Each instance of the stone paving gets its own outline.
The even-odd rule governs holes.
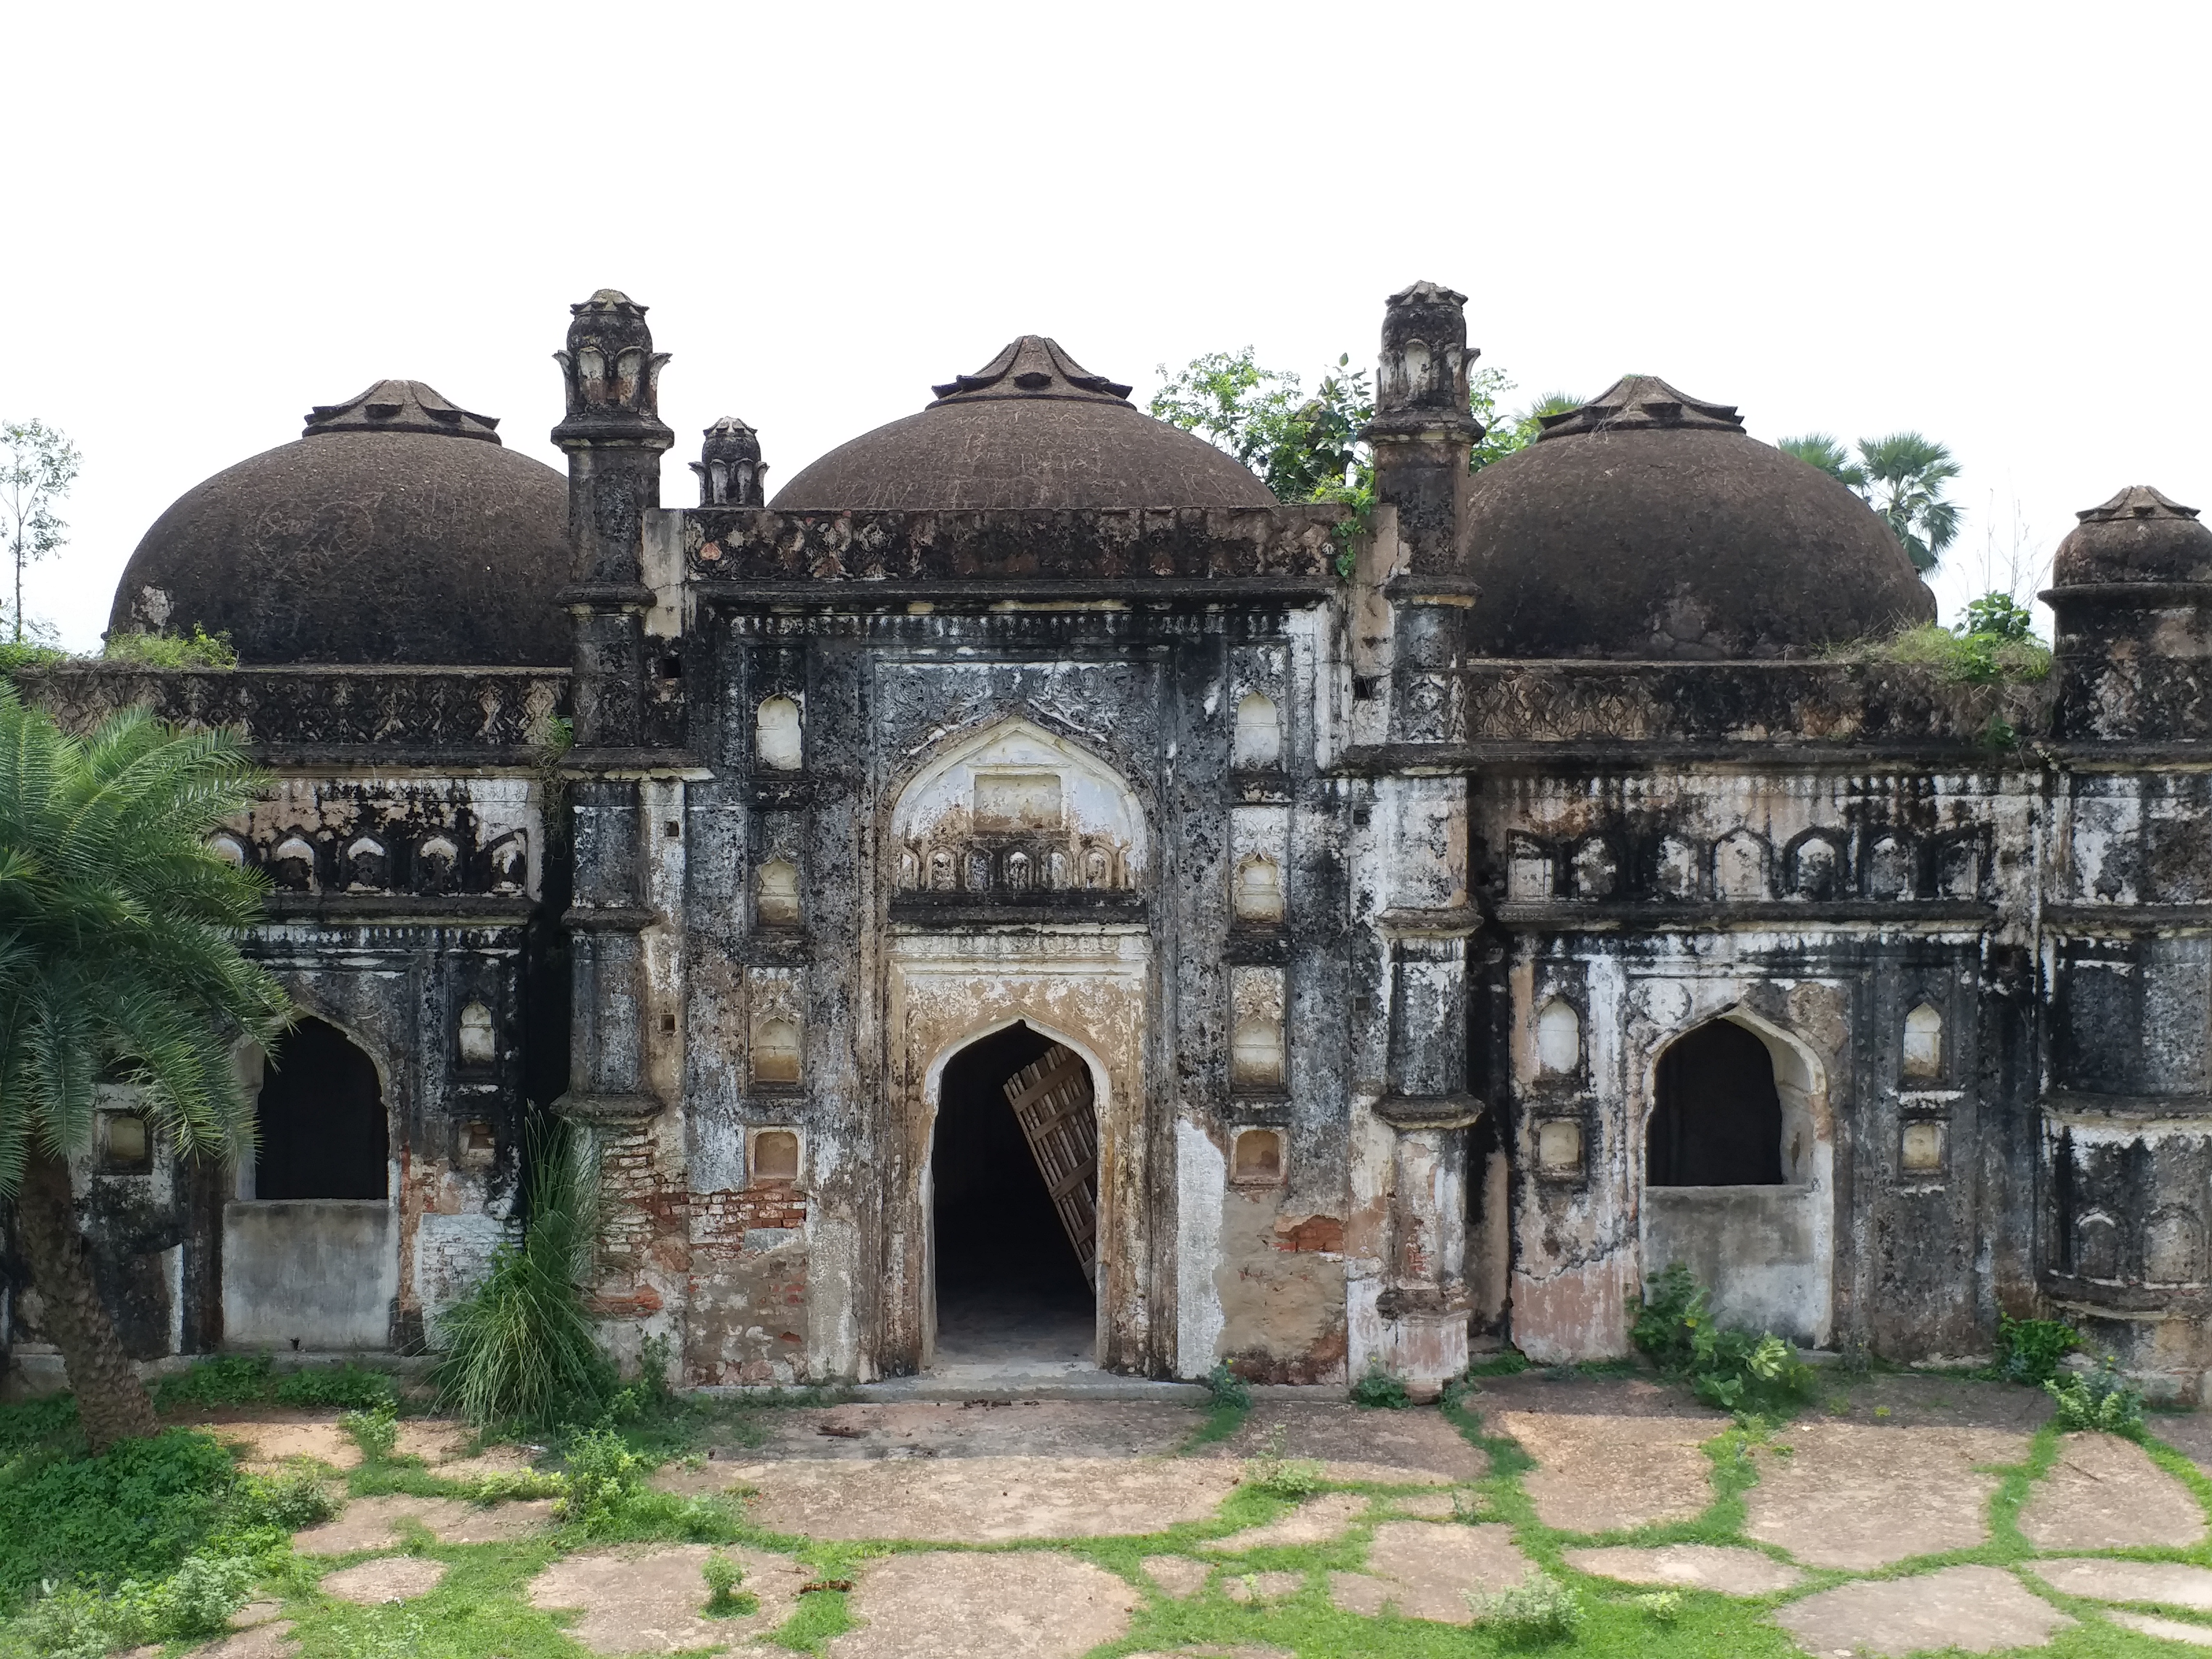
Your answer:
[[[672,1492],[729,1493],[768,1531],[871,1547],[844,1561],[851,1627],[828,1643],[830,1659],[1066,1659],[1126,1639],[1147,1607],[1265,1621],[1337,1613],[1470,1626],[1468,1596],[1517,1584],[1533,1565],[1484,1480],[1490,1459],[1433,1408],[1396,1413],[1266,1396],[1231,1440],[1185,1449],[1198,1419],[1186,1407],[1145,1403],[845,1406],[775,1413],[765,1443],[667,1468],[655,1482]],[[2041,1413],[2029,1390],[1905,1376],[1864,1380],[1753,1446],[1741,1541],[1650,1542],[1624,1531],[1711,1517],[1716,1465],[1704,1448],[1729,1421],[1646,1381],[1533,1376],[1487,1381],[1469,1404],[1534,1461],[1518,1481],[1540,1522],[1570,1534],[1559,1559],[1601,1601],[1655,1587],[1731,1597],[1815,1657],[2038,1650],[2085,1624],[2110,1640],[2212,1647],[2212,1569],[2187,1561],[2121,1559],[2099,1551],[2197,1549],[2209,1539],[2195,1493],[2129,1441],[2097,1434],[2067,1435],[2017,1517],[2037,1560],[2004,1565],[1917,1565],[1917,1559],[1987,1544],[2000,1468],[2022,1465]],[[526,1584],[530,1605],[562,1613],[572,1639],[605,1656],[697,1650],[775,1659],[763,1638],[824,1586],[807,1563],[780,1550],[732,1547],[757,1608],[728,1620],[704,1614],[703,1544],[592,1547],[556,1556]],[[528,1547],[556,1525],[548,1501],[480,1506],[451,1498],[356,1498],[337,1517],[295,1535],[302,1554],[324,1558],[323,1593],[375,1608],[436,1595],[449,1566],[422,1547]],[[1322,1491],[1224,1537],[1150,1540],[1179,1524],[1213,1522],[1255,1456],[1312,1459],[1358,1492]],[[348,1462],[331,1421],[301,1413],[211,1424],[258,1465]],[[297,1659],[299,1604],[246,1609],[200,1659]],[[400,1444],[444,1475],[528,1466],[527,1448],[477,1451],[454,1425],[408,1422]],[[1189,1659],[1297,1659],[1286,1646],[1185,1642],[1146,1650]],[[1111,1571],[1058,1540],[1144,1536],[1141,1568]],[[2154,1419],[2153,1431],[2194,1456],[2212,1444],[2196,1419]]]
[[[2157,1467],[2140,1447],[2112,1435],[2086,1434],[2068,1437],[2055,1464],[2019,1517],[2021,1532],[2038,1549],[2055,1551],[2115,1549],[2138,1547],[2188,1547],[2205,1540],[2206,1516],[2188,1486]]]
[[[1808,1565],[1860,1571],[1879,1568],[1917,1556],[1976,1547],[1988,1539],[1988,1503],[2002,1479],[1987,1467],[2022,1462],[2028,1454],[2026,1435],[1978,1428],[1889,1427],[1813,1420],[1795,1423],[1776,1437],[1777,1449],[1758,1457],[1759,1484],[1747,1495],[1748,1537],[1780,1547]]]

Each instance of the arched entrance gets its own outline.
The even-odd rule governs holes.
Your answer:
[[[222,1276],[225,1343],[233,1347],[337,1351],[386,1348],[398,1285],[398,1208],[392,1201],[391,1134],[381,1079],[373,1058],[332,1024],[309,1017],[300,1021],[264,1063],[257,1098],[257,1154],[240,1168],[237,1199],[225,1206]]]
[[[1654,1067],[1644,1150],[1644,1264],[1648,1273],[1680,1261],[1707,1287],[1715,1315],[1729,1323],[1765,1328],[1817,1346],[1830,1334],[1832,1286],[1832,1144],[1825,1080],[1816,1062],[1789,1036],[1740,1011],[1684,1032],[1661,1053]]]
[[[1023,1370],[1091,1365],[1096,1357],[1098,1152],[1095,1081],[1081,1055],[1019,1020],[966,1045],[946,1061],[939,1075],[930,1164],[936,1368],[982,1365]]]

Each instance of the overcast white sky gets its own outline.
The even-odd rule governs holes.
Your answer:
[[[2045,555],[2080,509],[2134,482],[2212,506],[2212,416],[2194,396],[2212,368],[2205,231],[2211,7],[2202,4],[760,4],[115,6],[77,2],[0,11],[11,198],[0,244],[1,416],[58,422],[85,452],[67,550],[33,577],[28,608],[91,647],[131,548],[167,503],[207,474],[297,435],[304,412],[388,375],[424,379],[549,463],[567,305],[610,284],[650,305],[678,447],[664,468],[664,500],[689,503],[697,432],[726,411],[758,427],[775,483],[844,438],[921,406],[931,382],[978,366],[1018,331],[1052,333],[1091,369],[1152,387],[1155,365],[1248,343],[1285,368],[1371,358],[1384,295],[1419,276],[1468,292],[1471,338],[1522,388],[1593,393],[1629,369],[1741,406],[1754,434],[1920,428],[1954,448],[1969,522],[1939,587],[1948,617],[1976,591],[1990,505],[2008,546],[2016,514]]]

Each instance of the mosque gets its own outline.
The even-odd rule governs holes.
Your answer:
[[[251,946],[305,1016],[276,1058],[242,1056],[260,1105],[258,1155],[235,1170],[175,1161],[116,1089],[78,1176],[100,1268],[132,1353],[422,1352],[508,1227],[528,1121],[558,1114],[597,1148],[605,1206],[592,1304],[617,1354],[664,1339],[691,1384],[877,1379],[969,1365],[1339,1384],[1379,1365],[1426,1391],[1503,1343],[1544,1362],[1619,1355],[1644,1277],[1684,1261],[1727,1316],[1820,1347],[1917,1361],[1989,1353],[2000,1314],[2065,1316],[2165,1389],[2194,1398],[2212,1358],[2205,1231],[2212,1166],[2212,536],[2193,511],[2140,486],[2084,513],[2056,562],[2057,667],[2047,684],[1962,685],[1844,645],[1932,618],[1935,605],[1887,525],[1839,483],[1747,434],[1737,410],[1633,376],[1475,473],[1463,296],[1422,282],[1387,301],[1376,375],[1374,507],[1283,503],[1224,453],[1146,415],[1053,340],[1030,335],[765,493],[762,438],[736,418],[705,433],[694,506],[663,507],[658,354],[641,306],[609,289],[575,306],[560,362],[565,479],[420,381],[386,380],[188,492],[145,533],[114,596],[112,628],[228,633],[235,669],[72,664],[21,676],[28,695],[76,722],[128,704],[245,732],[278,785],[215,844],[271,884]],[[54,1364],[19,1261],[0,1280],[0,1346],[27,1376]]]

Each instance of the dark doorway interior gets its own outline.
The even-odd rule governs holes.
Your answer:
[[[1648,1137],[1648,1183],[1661,1186],[1781,1184],[1781,1109],[1769,1051],[1755,1034],[1723,1019],[1687,1032],[1662,1054],[1657,1066],[1656,1105]]]
[[[302,1019],[284,1038],[265,1071],[258,1108],[259,1138],[254,1189],[258,1200],[388,1199],[388,1131],[378,1077],[372,1060],[339,1030],[319,1018]]]
[[[1054,1206],[1003,1085],[1016,1073],[1043,1058],[1055,1045],[1026,1024],[1018,1024],[974,1042],[952,1058],[944,1068],[933,1152],[938,1364],[1088,1364],[1095,1355],[1094,1292]]]

